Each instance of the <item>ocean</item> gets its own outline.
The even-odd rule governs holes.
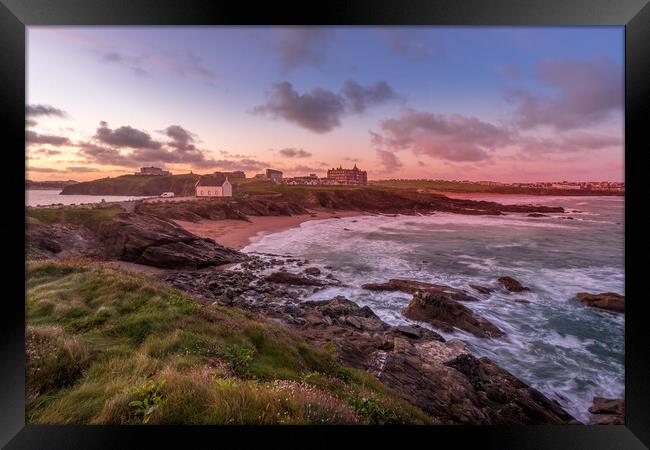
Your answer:
[[[509,214],[505,216],[475,216],[440,213],[424,216],[365,216],[304,222],[300,227],[261,236],[243,251],[288,255],[308,259],[311,266],[333,266],[332,272],[345,286],[327,288],[312,295],[309,299],[321,301],[341,294],[362,306],[369,306],[385,321],[393,325],[412,323],[399,313],[410,301],[412,295],[396,292],[374,292],[361,289],[362,284],[400,278],[443,284],[465,289],[482,301],[463,304],[503,329],[508,335],[497,339],[481,339],[460,331],[449,334],[430,327],[447,338],[461,338],[475,355],[487,356],[522,380],[558,402],[575,417],[586,422],[593,396],[622,398],[624,394],[624,316],[588,307],[573,299],[578,292],[614,292],[624,294],[624,197],[533,197],[492,195],[484,199],[504,203],[529,203],[563,207],[569,212],[533,219],[525,214]],[[512,293],[498,290],[488,296],[468,289],[468,283],[496,286],[496,279],[505,274],[532,288],[532,292]],[[513,299],[527,299],[530,304],[514,303]]]
[[[51,190],[30,189],[25,191],[26,206],[43,206],[59,204],[66,205],[92,203],[100,203],[103,199],[107,202],[123,201],[137,199],[147,197],[127,196],[119,196],[105,195],[101,196],[89,195],[60,195],[61,189]]]

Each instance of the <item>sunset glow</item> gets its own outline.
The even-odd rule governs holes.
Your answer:
[[[27,178],[33,180],[86,180],[130,174],[144,166],[155,165],[177,173],[207,173],[217,170],[244,170],[248,177],[273,167],[292,177],[312,173],[324,176],[328,168],[357,165],[367,171],[370,179],[405,178],[512,181],[592,180],[623,181],[623,27],[558,28],[364,27],[292,28],[272,27],[72,27],[52,28],[30,27],[28,31],[27,104]]]

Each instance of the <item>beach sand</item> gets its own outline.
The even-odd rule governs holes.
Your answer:
[[[202,237],[209,238],[224,246],[239,250],[251,243],[253,239],[271,233],[295,227],[306,221],[367,215],[369,213],[358,211],[314,211],[310,214],[287,216],[249,216],[250,222],[241,220],[202,220],[198,222],[175,220],[176,223],[192,233]]]

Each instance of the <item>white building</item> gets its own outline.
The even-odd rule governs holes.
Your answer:
[[[196,197],[232,197],[232,185],[226,176],[202,176],[195,185],[195,193]]]

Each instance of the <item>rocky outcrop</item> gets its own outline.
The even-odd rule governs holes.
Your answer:
[[[263,315],[289,327],[308,342],[335,352],[338,360],[344,365],[370,372],[401,397],[420,408],[437,424],[537,424],[546,423],[563,424],[576,422],[562,408],[496,365],[486,358],[477,359],[470,355],[462,342],[454,339],[447,341],[436,332],[417,325],[392,326],[384,322],[368,306],[361,306],[342,296],[320,301],[300,300],[300,296],[304,296],[319,288],[306,285],[270,284],[256,272],[277,266],[271,260],[280,258],[276,255],[268,255],[264,260],[252,258],[227,271],[199,271],[166,273],[159,276],[177,287],[193,293],[206,301],[240,307]],[[286,259],[286,266],[305,262]]]
[[[234,250],[222,246],[211,239],[201,238],[187,231],[173,222],[149,215],[141,214],[120,214],[107,226],[102,227],[96,232],[106,248],[107,253],[123,260],[163,268],[186,269],[194,269],[240,261],[244,259],[244,255]]]
[[[163,268],[186,269],[193,269],[245,260],[245,255],[236,251],[222,246],[210,239],[202,238],[191,233],[171,221],[144,214],[119,213],[109,220],[95,223],[81,224],[59,223],[31,225],[26,230],[28,259],[83,257],[106,259],[116,259]]]
[[[623,399],[611,399],[600,397],[594,397],[593,404],[588,410],[592,415],[590,423],[596,425],[623,425],[625,422],[625,403]]]
[[[621,313],[625,313],[625,297],[619,294],[610,292],[606,293],[595,294],[587,293],[580,293],[576,294],[576,299],[589,306],[609,311]]]
[[[288,284],[292,285],[315,286],[323,286],[324,283],[316,279],[309,278],[299,275],[283,271],[278,271],[280,272],[275,272],[265,277],[265,280],[274,283]]]
[[[391,279],[387,282],[383,283],[370,283],[362,285],[363,289],[378,291],[399,291],[414,294],[419,291],[431,292],[439,296],[447,298],[453,301],[478,301],[478,299],[468,294],[463,290],[443,285],[434,284],[410,280],[396,279]]]
[[[485,319],[478,317],[468,308],[454,300],[443,294],[431,291],[419,291],[414,294],[413,298],[409,304],[402,312],[404,316],[410,319],[429,323],[434,326],[441,329],[446,332],[450,332],[457,328],[468,332],[478,337],[499,337],[505,334],[493,324]]]
[[[301,305],[305,321],[294,326],[308,341],[321,345],[332,343],[336,349],[338,359],[345,365],[369,371],[403,398],[420,408],[440,424],[510,424],[575,423],[574,419],[559,406],[497,366],[487,358],[477,359],[467,352],[463,343],[456,340],[445,341],[442,337],[424,328],[407,326],[391,327],[379,320],[368,307],[360,307],[341,296],[321,302],[306,302]]]
[[[104,256],[102,245],[94,234],[88,230],[76,226],[64,224],[54,224],[50,225],[31,225],[27,227],[25,236],[26,242],[26,260],[76,258],[77,257],[100,258]]]
[[[321,274],[321,270],[319,268],[315,267],[309,267],[305,269],[304,270],[303,272],[308,275],[315,276],[319,275]]]
[[[498,282],[507,290],[511,292],[517,292],[530,291],[530,288],[522,286],[520,282],[513,278],[508,276],[505,276],[498,278]]]

